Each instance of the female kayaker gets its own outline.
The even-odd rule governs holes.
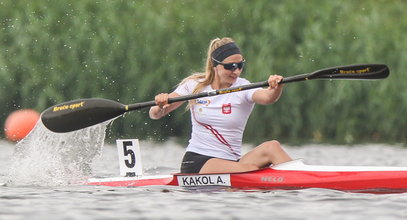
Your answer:
[[[267,105],[276,102],[282,93],[283,87],[279,82],[284,78],[279,75],[272,75],[268,77],[269,87],[263,89],[259,88],[215,96],[202,98],[190,101],[188,106],[191,113],[192,129],[191,138],[182,162],[181,173],[207,173],[230,172],[240,172],[254,170],[268,166],[272,164],[276,165],[291,160],[290,156],[285,152],[278,141],[274,140],[264,142],[241,157],[241,149],[243,133],[250,114],[255,104]],[[151,119],[159,119],[181,106],[184,102],[179,102],[168,104],[168,98],[187,95],[248,84],[248,80],[240,78],[245,62],[244,58],[234,40],[230,38],[217,38],[211,41],[208,51],[204,73],[196,73],[184,79],[171,94],[162,93],[155,96],[156,106],[150,108],[149,114]]]

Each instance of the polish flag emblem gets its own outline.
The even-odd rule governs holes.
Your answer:
[[[222,107],[222,113],[225,114],[231,114],[231,103],[227,103],[229,104],[223,104]]]

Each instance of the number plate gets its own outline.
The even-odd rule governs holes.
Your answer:
[[[116,140],[116,141],[118,152],[119,157],[120,173],[121,176],[142,176],[142,164],[139,143],[138,139],[123,139],[121,140]]]

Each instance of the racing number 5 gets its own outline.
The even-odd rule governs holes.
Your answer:
[[[132,146],[132,142],[130,141],[125,141],[124,140],[123,145],[124,156],[130,156],[130,158],[125,160],[125,163],[128,168],[133,168],[135,166],[136,162],[135,154],[133,150],[127,147],[131,147]]]

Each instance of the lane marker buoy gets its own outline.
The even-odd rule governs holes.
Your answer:
[[[40,114],[36,111],[32,109],[20,109],[22,110],[17,110],[11,113],[7,118],[5,122],[4,129],[6,138],[11,141],[17,141],[21,140],[33,129],[40,117]]]

